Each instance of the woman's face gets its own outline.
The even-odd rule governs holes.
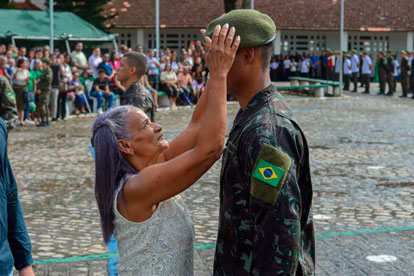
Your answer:
[[[65,62],[66,64],[70,64],[71,58],[70,54],[69,56],[68,54],[65,58]]]
[[[165,69],[168,73],[171,69],[171,67],[170,63],[167,63],[165,67]]]
[[[123,141],[129,144],[128,150],[130,150],[129,154],[139,158],[145,158],[147,159],[159,155],[168,148],[169,145],[167,140],[163,136],[162,132],[162,127],[156,123],[152,123],[146,114],[140,109],[132,107],[130,112],[128,116],[128,128],[133,138]]]

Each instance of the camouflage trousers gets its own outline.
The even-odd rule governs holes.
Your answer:
[[[48,107],[50,99],[51,94],[51,90],[42,90],[42,92],[39,96],[39,102],[38,100],[39,106],[40,118],[42,122],[48,122],[49,112],[49,107]]]

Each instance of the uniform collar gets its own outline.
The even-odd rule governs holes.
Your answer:
[[[272,84],[271,84],[263,90],[257,93],[250,101],[246,107],[247,108],[243,111],[240,107],[240,109],[236,117],[234,122],[234,126],[239,125],[244,125],[251,116],[252,115],[259,110],[268,99],[274,95],[275,89],[274,85]]]

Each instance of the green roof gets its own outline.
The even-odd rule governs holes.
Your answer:
[[[49,12],[45,11],[20,10],[8,9],[0,9],[0,37],[13,37],[27,39],[49,39],[50,35]],[[105,33],[76,15],[70,12],[54,12],[54,38],[58,40],[60,39],[79,40],[104,41],[109,41],[114,39],[115,35]]]

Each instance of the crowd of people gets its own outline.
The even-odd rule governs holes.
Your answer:
[[[72,53],[62,52],[57,48],[51,54],[49,46],[27,50],[24,46],[19,48],[12,45],[0,45],[0,74],[7,78],[15,94],[20,126],[29,125],[48,126],[50,117],[52,121],[65,120],[68,114],[67,101],[74,105],[74,114],[78,115],[83,113],[94,112],[101,114],[106,109],[113,108],[116,95],[122,96],[126,89],[118,79],[117,71],[120,66],[120,58],[132,50],[124,45],[120,46],[120,50],[102,54],[101,48],[94,48],[92,54],[87,58],[84,52],[83,43],[77,43]],[[155,57],[155,51],[151,48],[145,53],[142,45],[137,45],[135,50],[146,55],[148,64],[147,74],[142,77],[141,83],[151,95],[157,108],[157,91],[164,91],[169,96],[171,109],[176,109],[177,103],[188,105],[196,104],[205,86],[207,71],[205,64],[203,46],[199,41],[190,44],[188,49],[182,49],[179,54],[174,50],[167,48],[161,51],[159,59]],[[94,97],[97,102],[97,109],[92,111]]]
[[[345,84],[344,90],[349,92],[351,82],[353,86],[352,92],[357,92],[359,81],[361,87],[365,87],[365,93],[370,93],[370,83],[373,78],[380,82],[380,90],[378,94],[384,94],[391,96],[395,93],[398,81],[401,82],[403,93],[402,97],[407,97],[409,93],[414,93],[414,70],[410,70],[414,67],[414,51],[401,51],[399,61],[397,55],[390,50],[378,53],[376,63],[373,65],[373,56],[367,52],[358,53],[358,50],[352,50],[348,53],[343,53],[343,80]],[[315,51],[311,54],[303,53],[303,55],[289,53],[285,56],[281,55],[272,57],[270,65],[270,72],[272,81],[288,81],[289,77],[296,76],[315,78],[338,81],[340,76],[340,51],[333,51],[326,48],[319,56]],[[388,83],[388,93],[384,92]]]

